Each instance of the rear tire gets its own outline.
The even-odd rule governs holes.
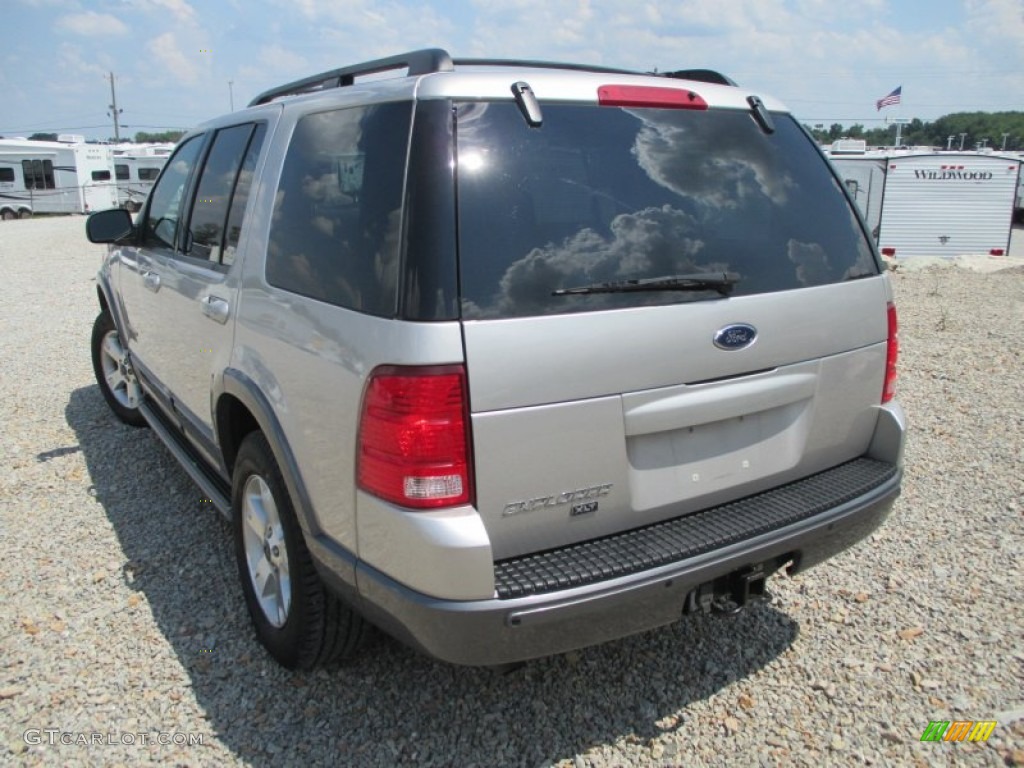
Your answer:
[[[307,547],[281,472],[264,435],[259,431],[251,433],[242,441],[233,472],[232,523],[239,574],[247,607],[259,640],[279,664],[290,669],[307,669],[352,655],[362,643],[366,630],[365,621],[328,591],[319,576]]]
[[[32,217],[32,211],[28,210],[21,210],[19,214],[19,219],[28,219]]]
[[[4,221],[8,221],[13,220],[17,218],[17,214],[13,210],[5,209],[0,215]]]
[[[122,344],[116,327],[108,311],[104,310],[97,317],[94,323],[91,341],[91,350],[94,373],[102,395],[111,409],[122,422],[135,427],[147,426],[145,419],[138,407],[142,400],[142,392],[131,364],[130,358]]]

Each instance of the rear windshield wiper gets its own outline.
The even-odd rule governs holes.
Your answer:
[[[652,291],[693,291],[714,290],[723,296],[728,296],[734,286],[740,279],[737,273],[698,273],[645,279],[598,283],[585,286],[558,289],[552,292],[552,296],[597,294],[602,293],[620,293]]]

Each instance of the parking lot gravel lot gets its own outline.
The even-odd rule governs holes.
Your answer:
[[[735,616],[687,618],[673,626],[599,647],[533,662],[506,674],[433,662],[386,638],[377,639],[351,663],[309,673],[289,673],[274,664],[253,639],[238,582],[227,526],[151,432],[120,425],[109,411],[92,379],[88,339],[97,307],[94,278],[103,250],[84,241],[84,218],[66,217],[0,223],[0,554],[0,765],[436,765],[440,766],[797,765],[1024,765],[1024,409],[1024,269],[982,273],[952,267],[894,272],[902,349],[898,393],[911,421],[903,495],[890,519],[873,537],[829,563],[793,578],[773,579],[773,599]],[[923,730],[935,720],[998,720],[986,743],[921,743]]]

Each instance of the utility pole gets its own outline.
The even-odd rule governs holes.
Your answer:
[[[959,135],[960,139],[960,143],[959,148],[960,151],[963,151],[965,138],[969,134],[965,133],[960,133]]]
[[[956,135],[951,135],[947,137],[947,151],[950,151],[952,146],[952,142],[956,139]]]
[[[234,112],[233,99],[233,80],[228,80],[229,91],[230,111]]]
[[[1002,133],[1002,140],[1001,151],[1005,151],[1006,149],[1007,140],[1010,134],[1007,132]]]
[[[109,77],[111,88],[111,96],[112,104],[108,106],[111,110],[107,115],[113,117],[114,125],[115,140],[120,143],[120,138],[119,115],[123,110],[118,109],[116,99],[114,72],[110,72]]]

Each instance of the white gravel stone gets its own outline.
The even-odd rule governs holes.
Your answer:
[[[198,504],[199,491],[149,431],[122,426],[111,416],[92,379],[88,344],[97,305],[94,279],[103,249],[85,242],[81,216],[0,223],[0,542],[5,568],[0,584],[0,765],[435,765],[610,766],[659,764],[816,766],[848,764],[989,766],[1024,762],[1022,582],[1024,481],[1024,270],[978,272],[955,266],[896,270],[893,277],[901,324],[900,397],[911,423],[903,497],[881,531],[847,553],[798,577],[772,579],[773,600],[732,617],[689,618],[670,627],[569,655],[535,661],[507,675],[435,663],[383,638],[350,664],[310,673],[289,674],[272,663],[255,641],[245,612],[227,525]],[[932,719],[1000,720],[987,744],[921,744],[922,731]]]

